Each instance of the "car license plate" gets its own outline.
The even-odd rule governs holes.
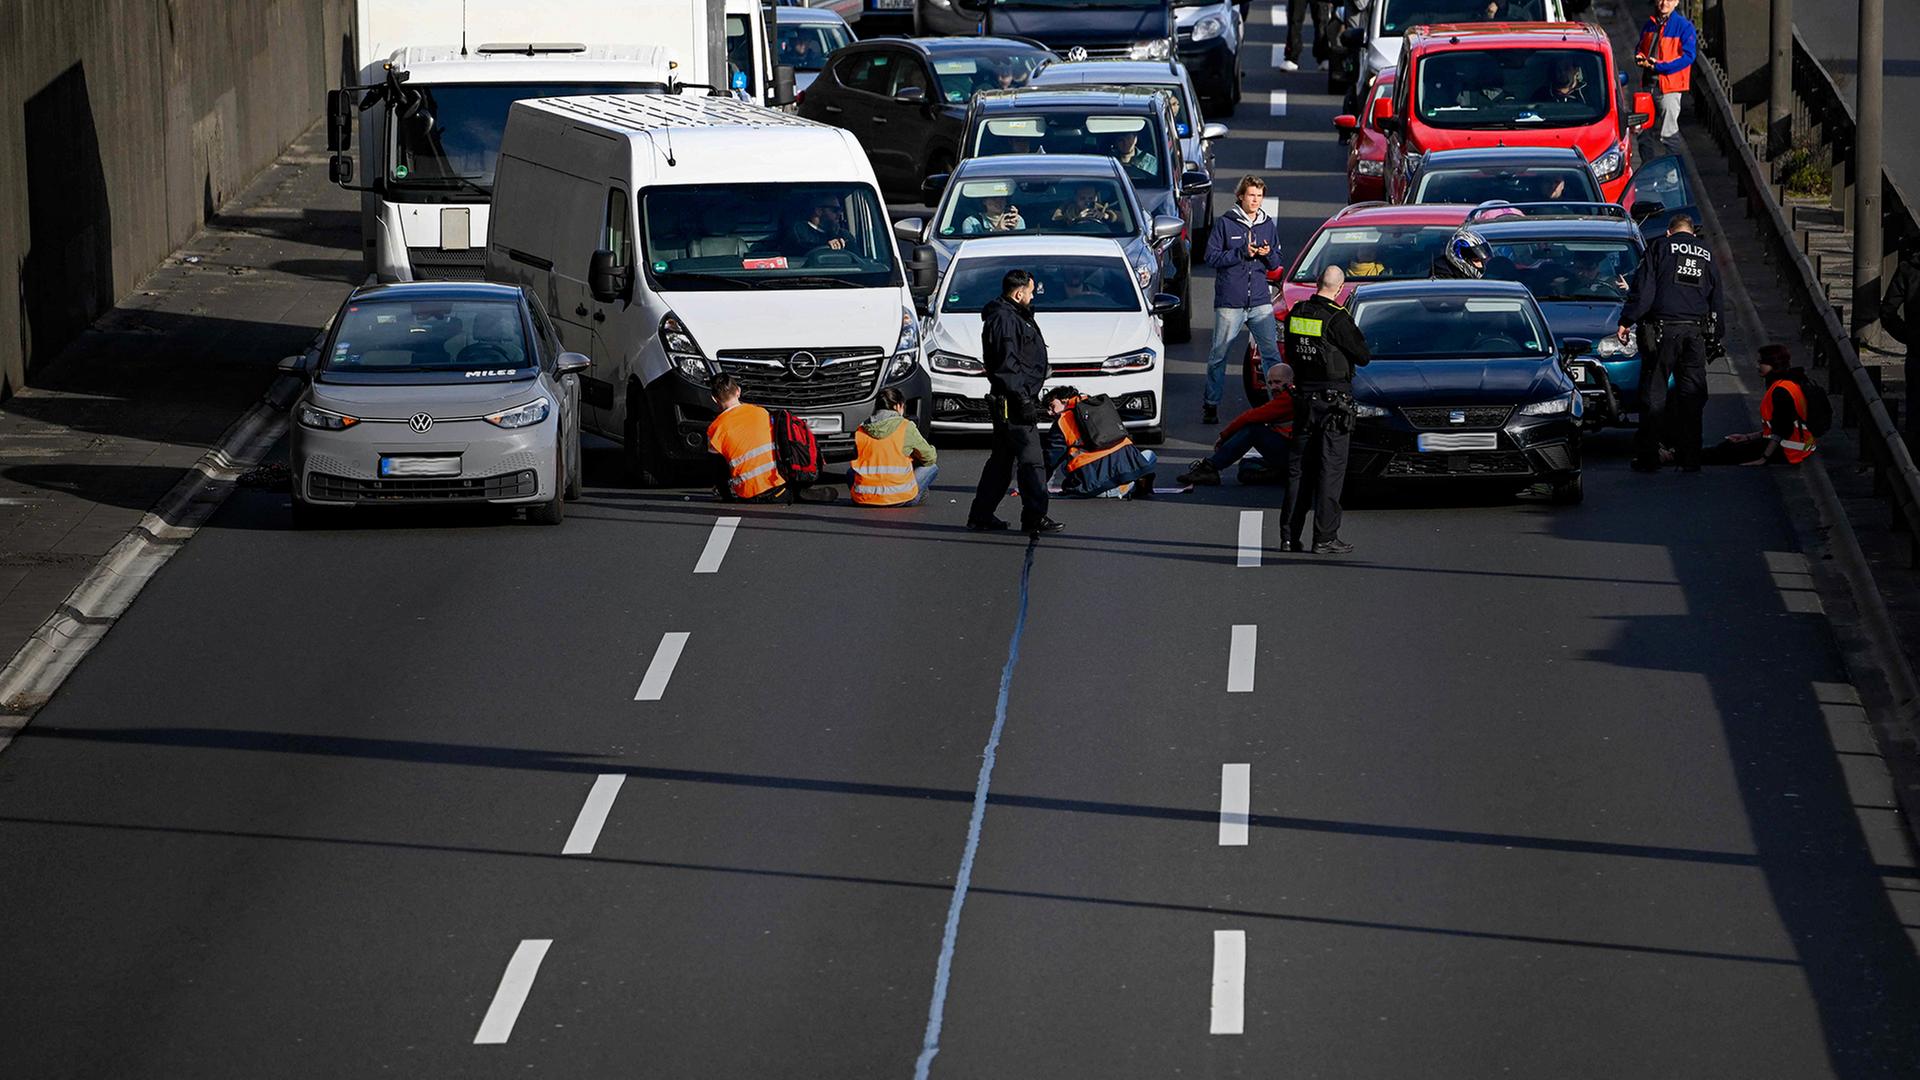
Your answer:
[[[832,434],[841,432],[843,421],[839,414],[827,415],[804,416],[802,419],[809,429],[817,434]]]
[[[460,455],[410,456],[383,456],[379,460],[378,472],[381,477],[436,477],[459,476],[462,470],[462,460]]]
[[[1569,373],[1572,379],[1576,383],[1586,383],[1588,374],[1584,367],[1572,367]]]
[[[1492,450],[1498,449],[1498,437],[1496,432],[1432,432],[1418,434],[1416,445],[1420,453]]]
[[[914,5],[914,0],[873,0],[873,7],[878,10],[911,10]]]

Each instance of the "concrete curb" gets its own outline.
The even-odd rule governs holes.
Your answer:
[[[0,753],[4,750],[131,604],[148,581],[223,503],[241,474],[254,467],[285,431],[286,418],[262,401],[237,420],[141,521],[102,558],[0,672]]]

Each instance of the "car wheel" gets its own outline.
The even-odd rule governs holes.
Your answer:
[[[1569,478],[1552,483],[1551,500],[1555,505],[1577,505],[1583,502],[1583,489],[1582,474],[1576,473]]]
[[[1183,277],[1180,295],[1181,303],[1177,309],[1166,316],[1165,323],[1165,337],[1168,342],[1176,344],[1190,342],[1192,335],[1191,271],[1190,267]]]
[[[641,416],[645,409],[645,397],[636,390],[630,392],[623,430],[622,456],[630,482],[636,486],[645,487],[658,486],[664,482],[664,460],[650,430],[641,424]]]
[[[1135,435],[1131,436],[1134,442],[1139,445],[1156,446],[1163,444],[1165,439],[1165,426],[1156,426],[1148,429],[1143,429]]]
[[[583,491],[583,460],[580,432],[576,422],[565,459],[566,465],[566,482],[563,489],[564,497],[567,501],[575,501],[581,498]]]
[[[555,489],[551,498],[546,502],[529,506],[527,510],[527,518],[530,523],[542,525],[558,525],[563,521],[565,513],[565,492],[571,482],[566,470],[566,454],[562,447],[556,450],[555,469]]]

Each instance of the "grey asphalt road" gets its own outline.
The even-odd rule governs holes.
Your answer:
[[[1884,165],[1905,193],[1920,191],[1920,126],[1913,124],[1903,108],[1920,94],[1920,22],[1915,21],[1912,8],[1897,1],[1887,4],[1882,33],[1885,114],[1883,118]],[[1848,105],[1853,105],[1859,67],[1858,0],[1798,0],[1794,7],[1795,25],[1811,53],[1825,66]]]
[[[1591,444],[1587,505],[1563,510],[1497,493],[1376,494],[1353,500],[1346,560],[1280,554],[1270,489],[1227,487],[1145,503],[1059,503],[1070,531],[1037,543],[960,528],[982,450],[950,447],[930,505],[881,515],[836,505],[728,510],[690,492],[629,490],[596,454],[587,495],[557,530],[474,516],[400,516],[337,532],[289,532],[285,495],[243,490],[164,572],[0,761],[0,1058],[9,1077],[914,1077],[951,934],[933,1077],[1896,1077],[1920,1071],[1913,859],[1890,816],[1855,813],[1867,755],[1828,736],[1848,694],[1829,628],[1809,605],[1783,506],[1763,470],[1637,477],[1616,434]],[[1335,207],[1345,187],[1320,76],[1258,66],[1221,162],[1222,188],[1287,142],[1277,195],[1290,246]],[[1176,350],[1170,466],[1195,456],[1201,346]],[[541,956],[505,1042],[476,1046],[515,955]],[[1223,765],[1246,766],[1248,843],[1219,844]],[[562,854],[593,789],[621,783],[591,853]],[[720,512],[744,518],[717,574],[692,573]],[[1251,693],[1227,691],[1233,627],[1255,627]],[[667,634],[688,635],[658,700],[634,700]],[[1260,566],[1236,566],[1240,514],[1267,514]],[[1218,932],[1244,934],[1244,978],[1214,965]],[[984,748],[997,731],[990,785],[970,844]],[[950,923],[959,868],[970,858],[969,893]],[[1257,54],[1279,38],[1259,8]],[[1709,427],[1740,425],[1723,397]],[[1238,1002],[1242,1033],[1213,1033]]]

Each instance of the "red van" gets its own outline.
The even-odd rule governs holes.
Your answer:
[[[1574,147],[1590,161],[1609,201],[1623,199],[1631,182],[1633,133],[1651,121],[1654,107],[1650,93],[1629,93],[1627,75],[1616,71],[1610,44],[1602,30],[1582,22],[1415,26],[1405,36],[1393,95],[1373,103],[1374,122],[1389,135],[1385,168],[1388,199],[1403,202],[1414,165],[1429,151],[1469,147],[1512,146]]]

